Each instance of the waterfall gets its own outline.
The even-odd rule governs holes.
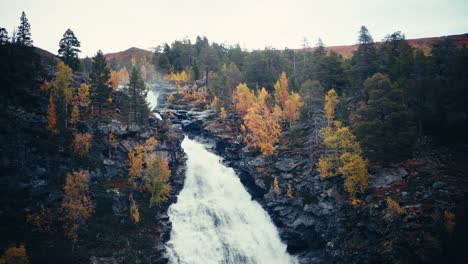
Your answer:
[[[154,91],[150,89],[147,93],[147,97],[146,100],[150,109],[150,111],[153,111],[157,106],[158,105],[159,91]]]
[[[148,106],[151,112],[152,111],[158,106],[158,101],[160,93],[159,91],[154,91],[151,89],[149,89],[148,93],[147,91],[146,101],[148,102]],[[158,113],[153,113],[158,119],[162,120],[162,118],[160,114]]]
[[[281,242],[278,233],[269,216],[258,203],[252,200],[232,168],[225,167],[220,161],[220,157],[207,151],[202,144],[185,137],[181,145],[188,157],[185,184],[183,189],[179,194],[177,203],[171,205],[168,212],[172,225],[171,238],[166,245],[171,263],[207,264],[214,263],[282,263],[296,263],[295,259],[286,252],[286,245]]]

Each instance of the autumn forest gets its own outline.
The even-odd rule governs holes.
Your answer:
[[[320,37],[312,46],[305,39],[300,49],[244,49],[239,46],[212,42],[200,35],[193,41],[187,38],[157,45],[150,50],[134,48],[114,53],[96,52],[93,57],[81,56],[81,41],[72,29],[65,30],[54,52],[35,46],[31,32],[34,24],[23,11],[13,33],[0,26],[1,145],[0,208],[0,263],[429,263],[463,263],[468,259],[463,249],[467,242],[467,217],[468,77],[468,35],[451,35],[424,41],[408,40],[402,31],[390,32],[381,40],[375,40],[366,25],[357,29],[352,53],[341,47],[328,46]]]

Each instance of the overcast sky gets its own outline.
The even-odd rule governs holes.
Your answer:
[[[124,50],[130,47],[150,48],[163,43],[187,37],[192,40],[198,35],[206,35],[210,41],[231,44],[239,43],[243,48],[254,49],[262,49],[266,46],[280,49],[300,47],[305,36],[313,47],[318,37],[322,38],[326,45],[346,45],[356,43],[358,30],[361,25],[367,25],[375,40],[380,40],[387,34],[400,30],[404,32],[407,38],[415,38],[468,33],[468,0],[462,0],[287,0],[280,1],[274,0],[132,0],[0,0],[0,27],[6,28],[10,34],[18,26],[21,11],[25,11],[30,22],[34,45],[56,53],[58,48],[58,43],[67,28],[72,29],[81,42],[82,56],[92,56],[99,49],[106,53]]]

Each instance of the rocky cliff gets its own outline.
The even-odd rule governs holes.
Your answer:
[[[18,85],[14,88],[22,95],[11,102],[6,110],[0,113],[2,128],[0,132],[1,165],[0,182],[0,245],[1,250],[11,245],[24,244],[31,263],[166,263],[164,243],[169,237],[170,225],[166,212],[170,203],[174,202],[184,182],[185,156],[180,146],[183,136],[181,130],[173,129],[169,124],[151,116],[146,125],[129,127],[124,124],[117,108],[109,107],[103,114],[105,118],[98,118],[93,110],[82,114],[78,130],[82,133],[91,133],[93,141],[90,151],[83,159],[77,160],[71,148],[71,133],[67,130],[55,135],[46,130],[47,122],[46,118],[48,99],[45,92],[40,89],[40,82],[53,76],[54,66],[48,64],[41,67],[46,70],[34,79],[31,85]],[[154,151],[167,157],[172,171],[170,182],[173,191],[169,202],[160,207],[149,207],[149,193],[141,191],[133,191],[128,184],[128,151],[138,144],[142,144],[150,137],[155,137],[159,142]],[[65,237],[62,229],[61,204],[66,174],[78,169],[89,171],[90,177],[89,187],[91,200],[96,212],[85,222],[79,224],[78,239],[74,243]],[[131,222],[129,193],[131,193],[139,209],[141,220],[138,224]],[[47,228],[40,229],[31,219],[43,209],[47,212],[40,217],[47,222]],[[74,75],[75,87],[87,80],[79,73]],[[110,132],[116,136],[117,145],[113,148],[107,140]],[[118,91],[114,97],[119,97]]]
[[[196,107],[196,105],[181,100],[173,102],[164,118],[181,127],[191,136],[195,136],[213,146],[212,151],[224,157],[224,163],[233,168],[254,199],[258,201],[268,212],[279,230],[281,238],[287,243],[289,252],[298,256],[300,263],[391,263],[400,262],[405,263],[420,262],[433,263],[446,259],[460,260],[464,258],[457,241],[462,240],[464,227],[460,227],[461,234],[452,237],[447,231],[446,212],[457,211],[457,222],[467,218],[463,212],[467,202],[463,198],[467,191],[466,184],[457,186],[457,177],[461,177],[460,170],[449,171],[447,162],[436,159],[444,154],[431,155],[422,150],[433,149],[435,146],[421,144],[421,152],[414,155],[415,159],[406,162],[385,167],[374,165],[370,168],[370,187],[363,198],[363,202],[357,206],[351,205],[343,188],[343,180],[339,178],[325,180],[321,178],[316,168],[322,149],[319,130],[326,124],[320,115],[310,122],[301,122],[282,134],[280,143],[276,147],[276,153],[270,157],[262,156],[256,149],[250,149],[244,145],[240,130],[240,122],[235,115],[231,115],[223,122],[214,111]],[[279,193],[273,191],[273,177],[277,177],[279,184]],[[398,203],[401,210],[396,212],[390,199]],[[292,198],[287,193],[289,185],[292,190]]]

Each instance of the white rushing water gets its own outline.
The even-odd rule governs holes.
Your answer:
[[[158,100],[160,92],[158,91],[154,91],[150,89],[147,93],[146,100],[148,103],[148,104],[150,111],[153,111],[158,105]],[[154,113],[155,116],[160,120],[162,120],[162,118],[160,114],[158,113]]]
[[[225,167],[220,161],[220,157],[207,151],[202,144],[185,137],[181,145],[188,157],[185,184],[183,189],[179,194],[177,203],[171,205],[168,212],[172,225],[171,239],[166,243],[171,263],[205,264],[218,263],[255,263],[276,264],[296,263],[295,259],[286,252],[286,245],[281,242],[278,233],[269,216],[258,203],[252,200],[250,195],[244,188],[232,168]]]
[[[151,111],[153,111],[156,106],[157,108],[158,103],[159,93],[158,91],[156,92],[150,89],[149,91],[148,89],[146,100]]]

